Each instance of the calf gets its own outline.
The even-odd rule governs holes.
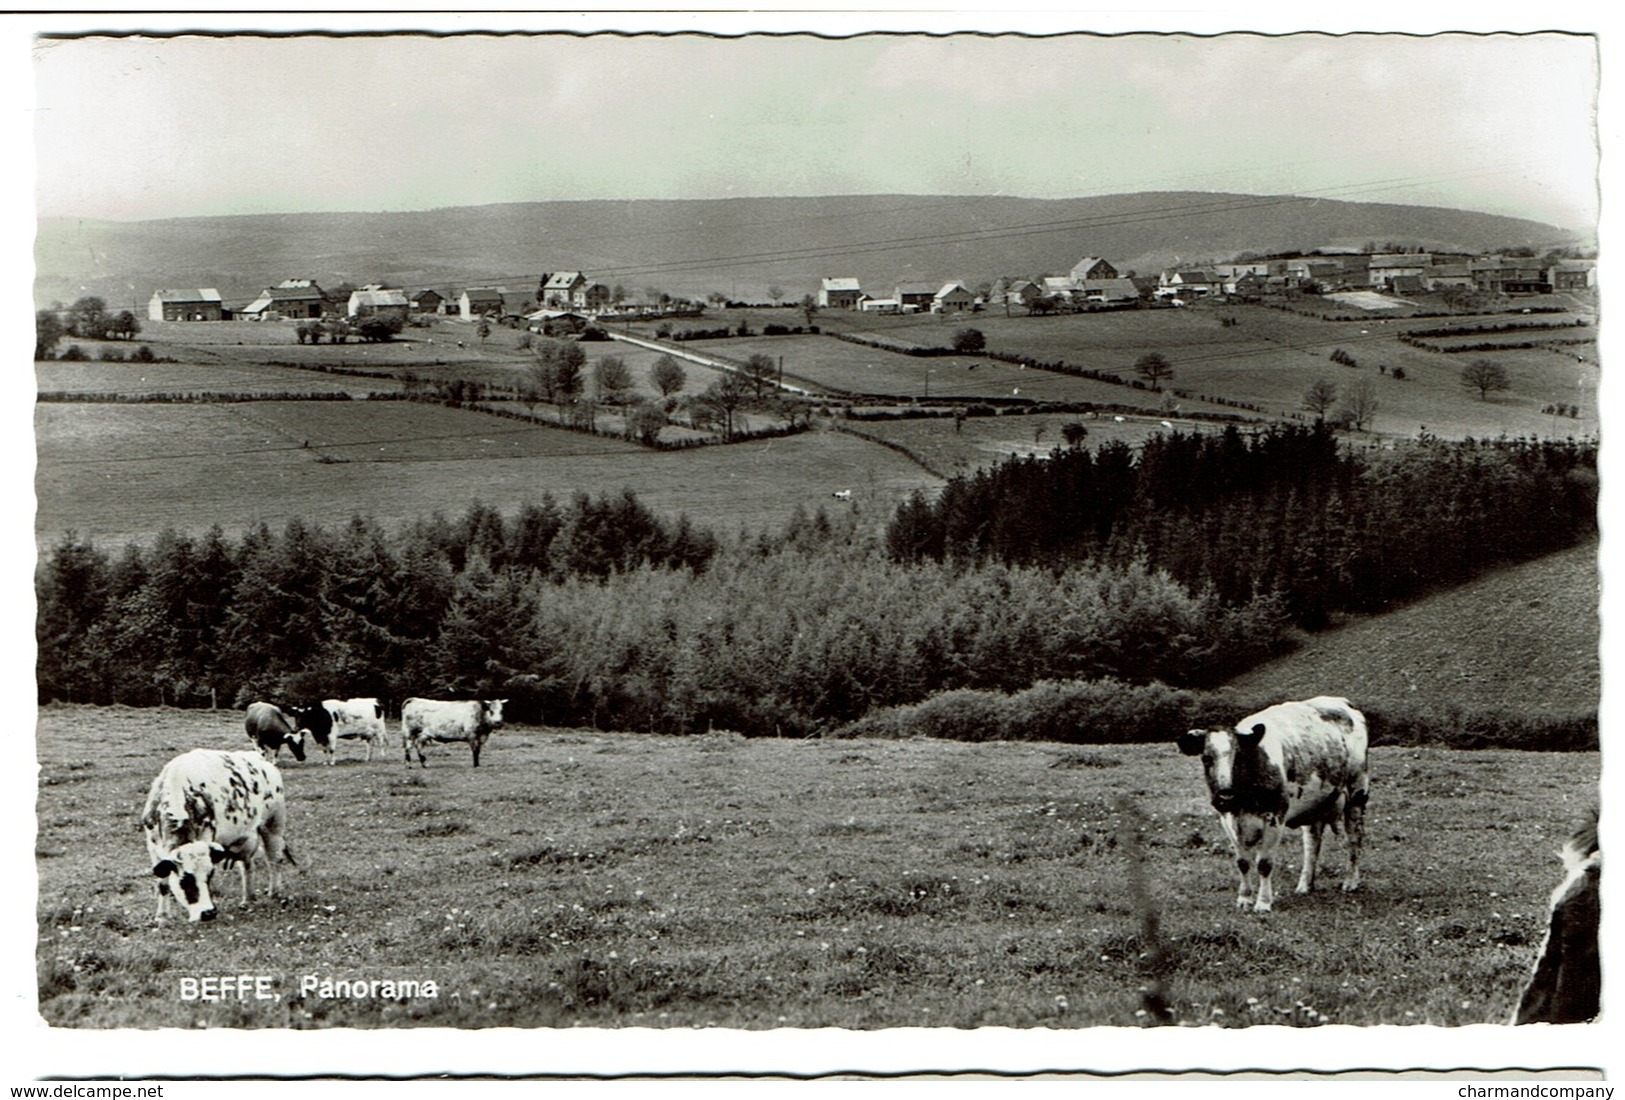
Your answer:
[[[1271,876],[1282,832],[1295,826],[1302,829],[1304,858],[1296,893],[1306,894],[1312,889],[1325,826],[1345,828],[1351,866],[1342,888],[1353,891],[1360,884],[1359,858],[1369,792],[1368,739],[1365,717],[1343,698],[1319,697],[1305,701],[1281,703],[1242,719],[1232,729],[1192,730],[1179,737],[1179,749],[1187,755],[1201,755],[1212,804],[1233,847],[1240,878],[1236,906],[1268,913],[1274,904]],[[1249,874],[1257,871],[1256,895]]]
[[[298,733],[295,723],[282,708],[267,702],[253,702],[247,707],[245,725],[247,734],[267,760],[276,761],[282,747],[288,747],[296,760],[303,762],[305,758],[302,734]]]
[[[415,748],[421,765],[427,768],[422,746],[425,741],[443,742],[466,741],[471,745],[473,766],[478,766],[482,746],[491,733],[502,724],[503,700],[443,701],[413,698],[403,702],[401,714],[403,749],[407,765]]]
[[[347,700],[327,699],[321,703],[331,719],[331,733],[334,738],[349,740],[359,739],[367,741],[367,758],[370,762],[374,747],[386,737],[386,726],[383,707],[377,698],[355,698]]]
[[[179,896],[191,922],[208,921],[217,917],[208,882],[216,865],[233,862],[239,867],[245,907],[251,895],[251,859],[263,848],[270,866],[269,894],[277,893],[277,861],[295,862],[283,835],[286,816],[283,782],[276,765],[254,751],[230,752],[196,749],[171,759],[151,785],[142,818],[152,870],[158,881],[157,920],[166,918],[171,896]]]
[[[1536,963],[1513,1018],[1513,1024],[1587,1022],[1599,1015],[1601,981],[1599,947],[1601,854],[1597,834],[1596,809],[1568,842],[1561,853],[1568,874],[1552,894],[1549,926]]]

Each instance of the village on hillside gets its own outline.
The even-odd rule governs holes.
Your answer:
[[[955,313],[1013,307],[1034,314],[1157,306],[1177,308],[1195,300],[1216,297],[1248,302],[1350,291],[1369,291],[1397,297],[1462,289],[1513,296],[1589,290],[1596,286],[1596,260],[1563,256],[1475,255],[1419,252],[1328,252],[1165,269],[1152,277],[1121,271],[1104,257],[1085,257],[1064,274],[1002,277],[973,287],[963,280],[913,281],[866,289],[856,277],[825,277],[815,290],[788,304],[884,314]],[[691,312],[707,304],[661,295],[654,301],[637,300],[624,288],[593,281],[583,271],[543,273],[532,288],[501,285],[401,288],[378,283],[327,290],[311,278],[289,278],[264,289],[253,301],[233,306],[214,288],[156,289],[148,302],[147,318],[156,321],[381,321],[398,333],[412,315],[433,315],[474,323],[481,321],[553,335],[578,334],[593,318]],[[719,293],[710,304],[738,305]]]

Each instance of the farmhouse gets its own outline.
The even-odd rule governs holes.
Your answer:
[[[1085,301],[1100,304],[1117,304],[1137,301],[1140,297],[1138,289],[1131,279],[1115,278],[1087,279],[1083,281],[1079,289]]]
[[[507,291],[505,287],[471,287],[465,289],[459,299],[459,316],[464,321],[471,322],[484,316],[489,313],[502,313],[504,296]]]
[[[238,312],[238,317],[257,320],[273,316],[306,319],[318,319],[328,312],[334,304],[332,298],[311,279],[287,279],[275,286],[268,288],[251,304]]]
[[[819,308],[859,309],[863,299],[863,293],[858,279],[847,277],[827,277],[822,279],[818,297]]]
[[[178,290],[162,289],[154,291],[148,307],[149,320],[162,321],[218,321],[223,319],[223,305],[221,295],[215,288]]]
[[[1221,282],[1205,269],[1186,270],[1164,271],[1161,281],[1162,296],[1185,295],[1200,297],[1217,292],[1221,289]]]
[[[1469,263],[1457,263],[1455,264],[1436,264],[1429,267],[1420,277],[1425,288],[1431,291],[1446,287],[1474,287],[1473,275]]]
[[[1394,288],[1394,280],[1404,277],[1417,279],[1432,267],[1432,256],[1424,253],[1408,254],[1377,254],[1370,256],[1367,269],[1369,285],[1374,288]]]
[[[1117,279],[1120,273],[1108,261],[1095,257],[1085,257],[1076,264],[1069,273],[1071,278],[1076,281]]]
[[[933,297],[931,311],[942,313],[970,311],[975,304],[975,296],[960,282],[950,282],[941,287]]]
[[[397,318],[404,322],[412,307],[404,292],[398,289],[390,289],[374,286],[370,286],[354,291],[350,296],[347,306],[347,317],[357,320],[371,317],[384,318]]]
[[[557,309],[581,308],[585,306],[585,292],[588,287],[588,280],[581,271],[562,271],[553,273],[542,282],[539,305],[544,308]]]
[[[412,312],[421,313],[443,313],[446,298],[432,289],[423,289],[409,295],[408,299]]]
[[[1526,294],[1549,293],[1552,288],[1546,279],[1546,273],[1538,259],[1531,257],[1513,257],[1491,256],[1471,261],[1470,266],[1475,286],[1481,290],[1509,294]]]
[[[1596,286],[1596,260],[1567,260],[1556,263],[1547,269],[1546,278],[1554,290],[1584,290]]]
[[[555,309],[542,309],[526,315],[524,319],[528,330],[534,333],[552,337],[560,337],[579,334],[586,329],[591,320],[586,315],[572,311]]]
[[[1068,298],[1079,289],[1078,281],[1069,276],[1043,276],[1039,283],[1040,296]]]
[[[938,288],[930,284],[917,283],[901,284],[895,288],[894,296],[901,311],[908,312],[928,308],[933,301]]]

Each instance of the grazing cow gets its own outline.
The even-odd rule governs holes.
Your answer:
[[[323,703],[292,705],[283,708],[301,739],[309,735],[325,753],[330,766],[336,763],[332,734],[333,718]]]
[[[1601,984],[1599,946],[1601,856],[1597,834],[1597,813],[1595,809],[1560,853],[1568,873],[1552,894],[1549,926],[1536,963],[1513,1018],[1513,1024],[1589,1022],[1599,1014]]]
[[[295,862],[283,835],[286,816],[283,782],[277,767],[257,752],[195,749],[169,760],[151,785],[142,819],[158,893],[157,919],[166,917],[171,896],[179,896],[191,922],[214,920],[217,913],[208,886],[216,864],[237,863],[241,878],[245,907],[251,895],[251,859],[263,848],[270,865],[269,893],[277,893],[277,861]]]
[[[832,495],[834,499],[844,501],[850,501],[852,498],[852,490],[840,490],[834,492]]]
[[[426,741],[444,742],[465,741],[471,745],[473,765],[478,766],[482,746],[491,733],[502,724],[503,700],[441,701],[413,698],[403,703],[401,714],[403,748],[406,762],[409,766],[412,750],[416,750],[421,766],[427,767],[422,745]]]
[[[275,762],[283,746],[288,747],[296,760],[303,762],[305,758],[303,734],[299,733],[294,720],[281,708],[268,702],[258,701],[247,706],[245,725],[247,734],[267,760]]]
[[[353,698],[348,700],[328,699],[323,701],[322,706],[331,717],[331,734],[335,739],[354,740],[358,739],[365,740],[367,747],[366,759],[370,761],[375,746],[385,738],[386,726],[383,707],[378,698]]]
[[[1359,858],[1369,793],[1368,738],[1365,717],[1344,698],[1324,697],[1278,704],[1242,719],[1232,729],[1192,730],[1179,737],[1179,750],[1188,755],[1201,754],[1211,801],[1234,848],[1240,882],[1236,906],[1268,913],[1274,904],[1271,877],[1277,849],[1285,828],[1302,827],[1304,858],[1296,893],[1306,894],[1312,889],[1325,826],[1345,828],[1351,866],[1341,888],[1354,891],[1360,883]],[[1256,896],[1248,874],[1257,872]]]

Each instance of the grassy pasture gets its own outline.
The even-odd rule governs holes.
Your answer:
[[[1307,697],[1334,683],[1348,697],[1398,705],[1460,700],[1478,709],[1525,713],[1570,713],[1597,707],[1601,691],[1598,547],[1590,543],[1489,574],[1474,581],[1379,616],[1356,619],[1336,629],[1306,637],[1298,651],[1243,674],[1227,685],[1246,696]]]
[[[138,819],[149,781],[172,754],[197,746],[237,749],[244,744],[240,713],[50,707],[39,712],[38,969],[41,1014],[51,1025],[75,1027],[592,1026],[853,1027],[1136,1026],[1148,942],[1129,893],[1132,818],[1143,825],[1144,885],[1160,911],[1168,999],[1180,1024],[1465,1024],[1504,1021],[1541,938],[1545,900],[1559,872],[1553,852],[1597,787],[1596,756],[1376,748],[1363,888],[1345,895],[1342,843],[1329,841],[1319,890],[1295,898],[1296,844],[1282,856],[1286,892],[1269,917],[1235,911],[1231,860],[1194,764],[1165,744],[1094,749],[1043,744],[746,740],[724,734],[679,739],[525,727],[498,731],[474,770],[462,745],[434,752],[427,770],[403,767],[397,746],[367,764],[347,745],[337,766],[286,763],[291,839],[300,866],[285,869],[283,895],[240,908],[233,876],[219,876],[222,917],[211,925],[153,924],[154,895]],[[298,995],[301,977],[436,980],[440,995],[406,1001],[321,999]],[[181,1002],[181,976],[272,974],[280,1001]]]
[[[1311,383],[1327,379],[1344,390],[1362,379],[1373,384],[1380,405],[1370,428],[1374,433],[1413,436],[1423,427],[1444,438],[1534,435],[1563,437],[1597,430],[1596,358],[1581,364],[1565,350],[1523,349],[1485,353],[1507,368],[1513,388],[1484,402],[1460,385],[1461,369],[1472,356],[1448,355],[1405,346],[1396,339],[1402,331],[1450,323],[1440,318],[1404,319],[1372,315],[1364,320],[1336,323],[1299,313],[1243,304],[1201,303],[1186,309],[1136,310],[1048,317],[1003,316],[1002,310],[976,314],[966,318],[821,316],[824,327],[869,332],[946,347],[955,328],[968,325],[984,331],[989,347],[1113,372],[1132,379],[1132,363],[1147,351],[1159,351],[1173,363],[1174,374],[1164,388],[1255,404],[1276,417],[1306,417],[1301,397]],[[1555,418],[1540,411],[1550,404],[1576,404],[1583,410],[1579,419]],[[1118,402],[1151,395],[1120,387],[1103,386]],[[1342,348],[1360,364],[1353,369],[1331,362],[1329,356]],[[1404,381],[1380,374],[1378,365],[1405,370]],[[1503,314],[1479,321],[1490,324],[1522,315]],[[1541,315],[1557,321],[1586,314]],[[1185,411],[1202,407],[1199,402],[1181,402]],[[1226,328],[1219,321],[1230,316],[1239,322]],[[1083,400],[1112,401],[1112,396],[1088,396]]]
[[[999,465],[1012,457],[1045,455],[1064,444],[1063,427],[1071,423],[1082,423],[1088,432],[1084,445],[1091,447],[1119,441],[1136,448],[1152,435],[1167,432],[1157,414],[1125,416],[1120,422],[1112,415],[1087,416],[1074,413],[1004,413],[994,417],[968,417],[957,432],[951,419],[855,420],[848,422],[851,430],[901,446],[947,476],[956,476]],[[1182,433],[1222,430],[1209,421],[1171,420]]]
[[[212,394],[299,393],[318,394],[343,393],[360,396],[373,392],[395,392],[402,387],[395,379],[323,374],[260,364],[235,365],[183,363],[127,363],[50,361],[35,363],[36,380],[38,391],[104,395],[131,398],[144,395],[181,393]]]
[[[38,453],[36,534],[47,544],[71,529],[104,545],[147,540],[166,527],[199,532],[218,522],[230,533],[262,521],[278,528],[291,518],[336,522],[360,513],[390,524],[440,512],[458,516],[476,499],[506,510],[550,492],[561,500],[575,492],[616,493],[629,486],[652,508],[723,532],[780,527],[796,507],[834,506],[830,492],[850,487],[855,507],[878,526],[910,492],[940,483],[916,463],[883,447],[834,431],[681,452],[652,452],[623,441],[535,426],[443,406],[399,402],[355,403],[260,402],[222,405],[38,405],[34,413]]]

